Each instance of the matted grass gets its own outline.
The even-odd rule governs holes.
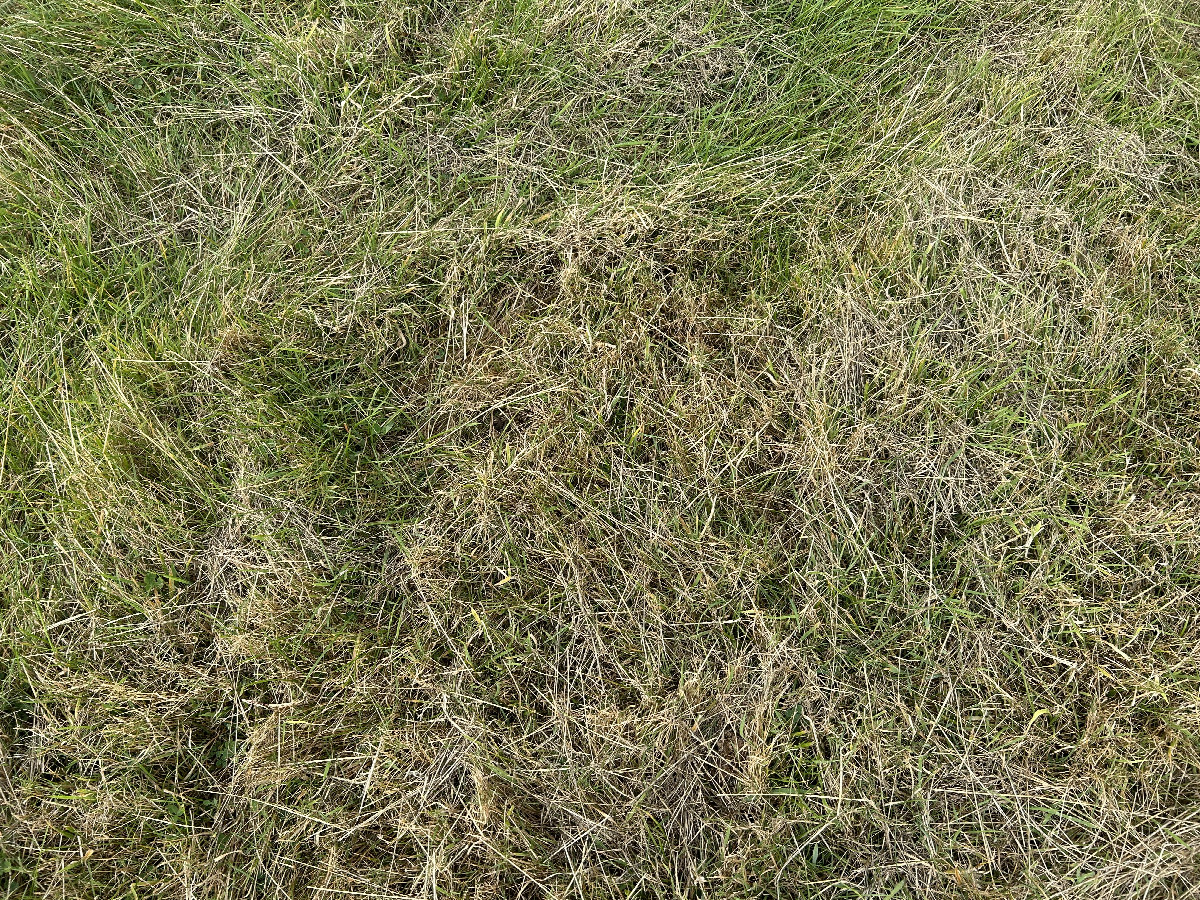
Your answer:
[[[1195,0],[759,0],[449,0],[427,4],[8,0],[0,3],[0,893],[5,898],[1171,898],[1200,891],[1200,11]]]

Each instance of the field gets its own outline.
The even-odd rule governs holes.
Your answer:
[[[1160,899],[1200,895],[1200,0],[346,0],[0,0],[0,900],[346,898],[776,898]]]

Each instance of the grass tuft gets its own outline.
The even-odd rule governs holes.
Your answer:
[[[1006,898],[1186,898],[1200,888],[1200,19],[1194,0],[748,0],[420,0],[414,1],[0,0],[0,898]]]

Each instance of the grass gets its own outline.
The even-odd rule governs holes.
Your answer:
[[[257,0],[1,0],[0,52],[0,896],[7,898],[1182,898],[1200,891],[1200,12],[1195,0],[433,0],[304,4]]]

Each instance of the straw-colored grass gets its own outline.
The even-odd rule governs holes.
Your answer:
[[[1200,11],[1195,0],[611,0],[418,0],[417,4],[188,0],[2,0],[0,41],[0,898],[498,898],[1174,898],[1200,891]]]

